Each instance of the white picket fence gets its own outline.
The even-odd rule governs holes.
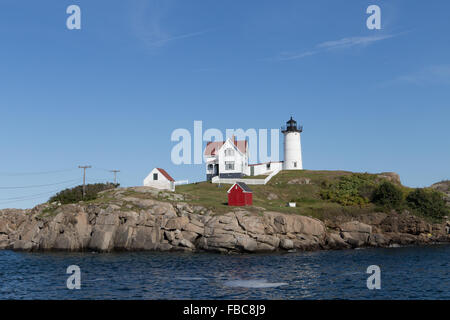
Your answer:
[[[175,181],[174,184],[175,186],[189,184],[189,181],[187,180],[178,180],[180,181]]]
[[[268,183],[271,179],[281,171],[281,169],[277,169],[274,171],[268,176],[264,179],[258,179],[238,178],[220,178],[216,176],[212,178],[212,183],[223,184],[233,184],[237,182],[243,182],[247,184],[248,185],[264,185]]]

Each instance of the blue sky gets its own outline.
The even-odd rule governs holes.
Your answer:
[[[120,169],[119,180],[123,186],[139,185],[153,167],[163,167],[177,179],[204,180],[204,165],[173,165],[169,156],[175,143],[170,141],[171,132],[179,127],[193,130],[193,120],[203,120],[203,128],[278,128],[292,115],[305,126],[302,141],[304,168],[309,169],[338,169],[368,172],[394,171],[399,173],[404,184],[411,186],[425,186],[450,177],[450,131],[448,127],[450,116],[450,25],[448,1],[434,1],[432,5],[422,1],[260,1],[143,1],[31,1],[2,0],[0,4],[0,164],[0,207],[29,207],[46,200],[56,190],[81,182],[81,172],[77,165],[89,164],[94,167],[88,171],[88,182],[112,180],[108,169]],[[66,8],[72,4],[80,5],[82,13],[82,30],[66,29]],[[379,5],[382,13],[382,30],[368,30],[366,8],[373,4]],[[48,185],[39,187],[10,189],[16,187]]]

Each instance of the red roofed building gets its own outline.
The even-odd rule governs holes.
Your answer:
[[[236,182],[228,191],[228,205],[231,206],[247,206],[252,205],[252,192],[250,188],[245,183],[241,182]]]
[[[175,189],[175,181],[164,169],[160,168],[154,168],[150,173],[144,180],[144,181],[143,185],[159,189],[166,190],[174,191]]]

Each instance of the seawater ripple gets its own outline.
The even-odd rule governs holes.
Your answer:
[[[192,254],[143,252],[94,254],[90,253],[31,253],[7,251],[0,251],[0,299],[450,299],[450,245],[436,245],[436,246],[375,249],[307,252],[284,254],[223,255],[207,253]],[[69,290],[66,286],[66,268],[70,265],[78,265],[81,269],[81,290]],[[378,265],[381,269],[381,290],[368,290],[366,286],[367,275],[366,270],[369,265]]]

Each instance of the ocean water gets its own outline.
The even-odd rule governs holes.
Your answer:
[[[433,245],[435,246],[397,248],[307,252],[280,254],[226,255],[203,253],[196,254],[139,252],[129,253],[30,253],[7,251],[0,251],[0,299],[450,299],[450,245]],[[66,282],[69,275],[66,271],[69,265],[78,265],[81,271],[81,290],[67,290]],[[369,276],[366,272],[369,265],[378,265],[381,270],[381,290],[368,290],[366,283]]]

